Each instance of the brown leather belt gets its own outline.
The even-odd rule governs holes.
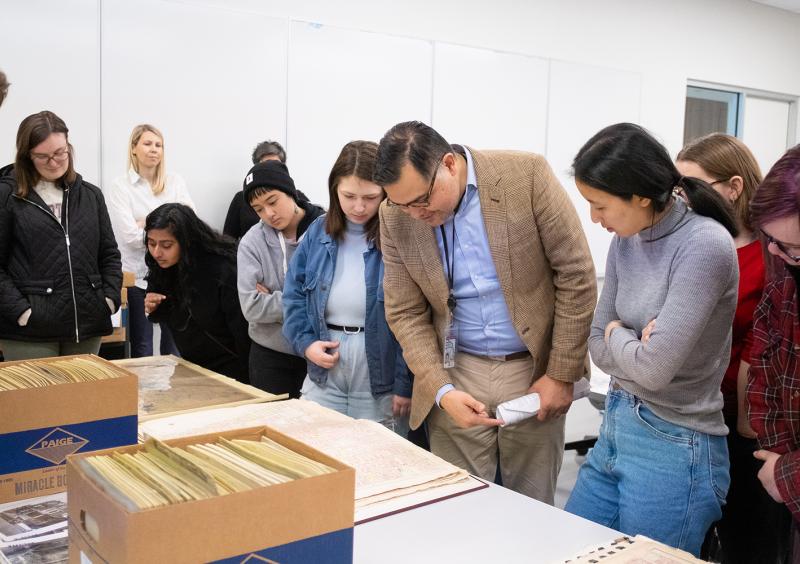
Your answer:
[[[472,354],[472,356],[486,360],[503,362],[523,359],[531,356],[530,351],[526,350],[518,352],[507,355],[482,355]]]

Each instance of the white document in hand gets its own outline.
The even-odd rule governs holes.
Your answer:
[[[531,393],[505,402],[497,406],[496,417],[505,421],[503,426],[516,423],[532,417],[536,416],[540,408],[540,398],[538,393]],[[590,383],[585,377],[574,384],[573,396],[573,400],[579,399],[588,395],[590,388]]]

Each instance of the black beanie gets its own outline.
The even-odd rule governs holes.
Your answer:
[[[270,160],[255,165],[250,169],[243,183],[243,194],[246,202],[250,202],[250,196],[253,190],[260,188],[265,188],[273,190],[278,190],[286,194],[296,201],[298,200],[297,190],[285,164],[279,161]]]

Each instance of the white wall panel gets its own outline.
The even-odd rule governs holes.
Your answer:
[[[0,66],[12,84],[0,115],[0,167],[14,160],[16,135],[20,123],[26,116],[44,110],[51,110],[64,120],[70,130],[69,138],[75,150],[75,168],[84,178],[93,183],[98,183],[100,174],[99,161],[100,127],[99,21],[97,0],[76,0],[68,2],[53,0],[27,0],[23,2],[3,2],[0,11],[4,28],[0,36]]]
[[[538,58],[442,43],[436,43],[435,50],[433,105],[433,125],[449,142],[466,144],[477,148],[490,149],[494,148],[524,150],[544,154],[546,141],[548,78],[549,61]]]
[[[591,223],[588,204],[580,195],[571,176],[571,165],[575,156],[584,143],[605,126],[620,122],[639,122],[640,112],[641,76],[635,73],[585,65],[554,61],[551,65],[547,152],[548,159],[556,174],[570,195],[577,209],[585,230],[598,275],[604,275],[608,247],[612,236],[598,224]]]
[[[327,180],[331,168],[344,144],[352,140],[360,139],[377,141],[395,123],[408,120],[430,121],[431,96],[432,44],[425,41],[331,27],[303,22],[292,22],[289,42],[288,125],[288,147],[291,163],[290,170],[297,186],[315,202],[328,207]]]
[[[102,67],[103,85],[103,174],[105,183],[126,172],[127,144],[131,130],[137,123],[148,122],[161,129],[165,137],[165,153],[167,169],[184,177],[201,217],[221,230],[229,202],[251,166],[250,154],[256,143],[268,138],[285,142],[286,66],[287,20],[231,10],[158,0],[108,0],[103,3]]]

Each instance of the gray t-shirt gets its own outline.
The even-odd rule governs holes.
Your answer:
[[[738,282],[738,265],[735,247],[730,235],[720,223],[695,213],[679,198],[675,198],[671,209],[656,225],[628,238],[614,237],[609,250],[604,284],[593,321],[588,347],[594,362],[601,370],[611,375],[622,388],[640,398],[655,414],[669,422],[712,435],[727,435],[721,411],[724,401],[719,387],[729,362],[733,319],[737,302]],[[605,325],[614,320],[621,320],[625,327],[613,330],[608,345],[604,341]],[[643,344],[640,339],[642,330],[654,318],[656,322],[650,341]]]

